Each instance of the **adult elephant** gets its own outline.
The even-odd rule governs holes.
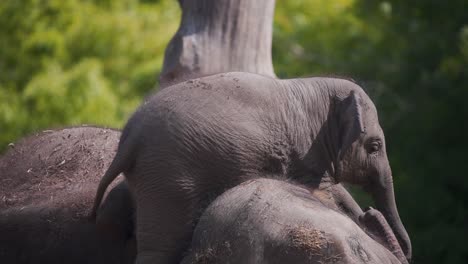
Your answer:
[[[242,263],[249,264],[266,263],[270,264],[281,263],[373,263],[377,264],[394,263],[408,263],[391,229],[381,214],[373,208],[363,213],[357,208],[355,213],[360,215],[361,226],[359,226],[333,202],[329,200],[336,192],[339,196],[342,190],[320,190],[312,191],[306,187],[288,182],[271,179],[258,178],[241,184],[227,191],[219,197],[205,210],[194,232],[191,250],[181,264],[209,264],[224,263],[229,264]],[[349,203],[355,203],[349,195],[345,200]]]
[[[28,137],[14,144],[10,144],[9,150],[0,159],[0,262],[20,264],[33,263],[133,263],[136,251],[135,240],[133,236],[133,206],[126,183],[122,181],[110,191],[98,212],[97,223],[90,222],[88,218],[89,210],[93,200],[95,188],[102,174],[111,161],[117,148],[120,131],[93,127],[73,127],[62,129],[42,132]]]
[[[93,211],[97,209],[107,186],[123,171],[136,200],[137,216],[138,263],[178,263],[181,254],[187,246],[198,218],[209,203],[226,190],[258,175],[294,180],[309,187],[321,189],[340,182],[359,184],[371,193],[379,210],[385,215],[407,257],[411,258],[411,242],[399,217],[395,201],[390,166],[386,155],[384,134],[379,124],[376,108],[370,99],[358,85],[347,80],[331,78],[315,78],[280,80],[249,73],[225,73],[187,81],[164,89],[151,97],[134,113],[123,130],[117,154],[99,185]]]

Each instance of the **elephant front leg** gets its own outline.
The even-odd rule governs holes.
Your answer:
[[[359,221],[365,229],[367,233],[370,233],[373,238],[389,250],[399,259],[401,263],[407,264],[408,262],[402,250],[394,233],[383,215],[377,210],[371,207],[369,207],[364,214],[359,217]]]

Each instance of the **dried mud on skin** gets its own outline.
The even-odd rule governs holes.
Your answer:
[[[114,157],[118,144],[120,132],[115,130],[84,126],[82,127],[74,127],[57,130],[44,131],[25,138],[16,143],[10,144],[7,151],[0,158],[0,212],[15,210],[24,210],[38,208],[45,206],[50,209],[64,207],[77,213],[76,217],[82,217],[91,205],[98,182]]]
[[[315,259],[319,258],[324,260],[323,264],[324,263],[338,263],[341,259],[339,255],[335,252],[334,248],[336,245],[328,238],[326,233],[320,230],[315,229],[304,226],[300,226],[289,229],[287,235],[289,239],[291,247],[307,254],[310,259]]]
[[[222,263],[222,260],[227,258],[228,257],[232,254],[230,243],[226,241],[224,243],[210,247],[209,247],[201,252],[196,253],[193,261],[192,264],[213,264]]]

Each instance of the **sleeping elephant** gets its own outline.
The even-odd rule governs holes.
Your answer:
[[[408,259],[411,257],[411,242],[400,219],[395,201],[390,167],[386,153],[384,134],[379,124],[376,108],[364,91],[356,84],[347,80],[332,78],[314,78],[279,80],[255,74],[235,72],[213,75],[180,83],[160,91],[146,100],[128,121],[122,133],[117,154],[99,184],[91,217],[95,217],[95,213],[106,189],[116,176],[123,172],[135,199],[137,210],[136,223],[138,248],[137,263],[178,263],[181,254],[187,247],[198,218],[209,203],[226,190],[258,175],[282,179],[291,179],[312,188],[326,188],[336,183],[343,182],[361,185],[373,196],[377,207],[388,221]]]
[[[330,194],[322,190],[313,192],[302,186],[279,180],[258,178],[241,184],[227,191],[216,199],[204,212],[194,231],[191,249],[181,264],[211,264],[224,263],[228,264],[289,263],[373,263],[377,264],[394,263],[408,263],[388,224],[378,211],[371,209],[361,215],[361,222],[367,225],[363,230],[335,206],[323,200],[323,195]],[[380,243],[366,234],[365,229],[381,242]]]
[[[52,131],[45,131],[28,137],[10,146],[7,152],[0,157],[0,264],[58,263],[133,263],[136,255],[135,239],[133,237],[133,206],[126,183],[122,181],[110,191],[97,214],[97,224],[88,220],[89,209],[93,201],[95,188],[102,174],[111,161],[117,148],[120,131],[91,127],[73,127]]]

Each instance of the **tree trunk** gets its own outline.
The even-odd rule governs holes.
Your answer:
[[[256,73],[276,77],[274,72],[271,55],[272,35],[272,24],[275,4],[275,0],[196,0],[178,0],[182,11],[182,20],[179,28],[167,47],[162,71],[160,77],[160,83],[162,87],[194,77],[229,71],[240,71]]]

